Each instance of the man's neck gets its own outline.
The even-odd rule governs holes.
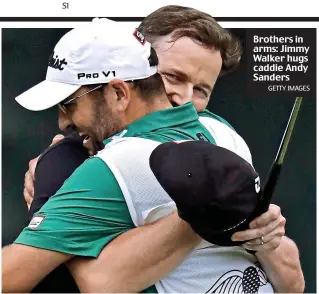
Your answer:
[[[151,113],[161,110],[172,108],[172,106],[166,96],[161,96],[156,98],[150,99],[152,101],[145,101],[139,98],[134,101],[128,110],[126,118],[126,126],[139,119]]]

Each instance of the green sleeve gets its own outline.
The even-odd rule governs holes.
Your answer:
[[[64,184],[58,192],[53,196],[49,200],[36,215],[44,217],[40,224],[36,228],[26,227],[18,237],[15,242],[16,243],[57,251],[69,254],[82,256],[97,257],[106,244],[107,244],[116,237],[134,227],[124,197],[118,184],[113,174],[107,165],[100,158],[91,158],[81,165]]]

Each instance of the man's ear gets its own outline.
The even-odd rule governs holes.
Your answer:
[[[123,81],[118,79],[113,79],[115,80],[110,81],[108,85],[111,91],[114,98],[113,104],[114,102],[117,106],[117,108],[122,111],[126,110],[131,98],[131,93],[128,84]]]

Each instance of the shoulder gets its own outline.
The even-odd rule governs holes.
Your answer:
[[[108,166],[104,161],[97,157],[91,157],[84,162],[81,166],[77,168],[74,172],[65,182],[61,189],[76,190],[82,186],[89,187],[87,186],[94,187],[98,188],[112,185],[116,185],[116,180],[111,170]]]
[[[118,207],[125,202],[120,186],[110,167],[102,160],[96,157],[92,157],[84,162],[81,166],[76,169],[73,173],[64,183],[54,196],[50,197],[49,201],[44,204],[40,211],[41,212],[51,212],[59,210],[64,213],[74,213],[76,214],[83,210],[87,211],[88,207],[94,207],[96,215],[101,214],[102,217],[105,213],[105,209],[103,207],[108,202],[105,200],[117,200],[116,202]]]
[[[207,110],[205,110],[203,111],[198,113],[200,119],[201,118],[208,118],[219,121],[220,122],[232,129],[234,132],[235,130],[230,123],[220,116],[217,115]]]
[[[95,157],[100,159],[108,165],[108,159],[123,157],[133,157],[136,152],[142,152],[146,150],[151,150],[160,144],[160,141],[154,139],[157,137],[148,136],[148,134],[142,135],[142,134],[137,137],[114,137],[106,142],[105,146],[103,150],[99,151]]]
[[[221,117],[206,110],[199,114],[199,120],[203,125],[211,134],[214,138],[218,146],[228,149],[232,151],[243,158],[251,164],[252,164],[252,157],[249,148],[244,140],[234,129],[228,122]]]

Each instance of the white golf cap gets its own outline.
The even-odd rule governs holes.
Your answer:
[[[50,57],[46,76],[45,80],[18,96],[16,100],[20,105],[30,110],[37,111],[46,109],[56,105],[71,95],[83,85],[107,83],[114,79],[119,79],[124,81],[141,79],[149,77],[153,75],[157,72],[157,66],[150,66],[149,59],[151,51],[151,47],[142,34],[135,30],[128,29],[122,25],[104,18],[100,19],[96,18],[92,22],[84,24],[70,31],[64,35],[56,45],[52,54]]]

